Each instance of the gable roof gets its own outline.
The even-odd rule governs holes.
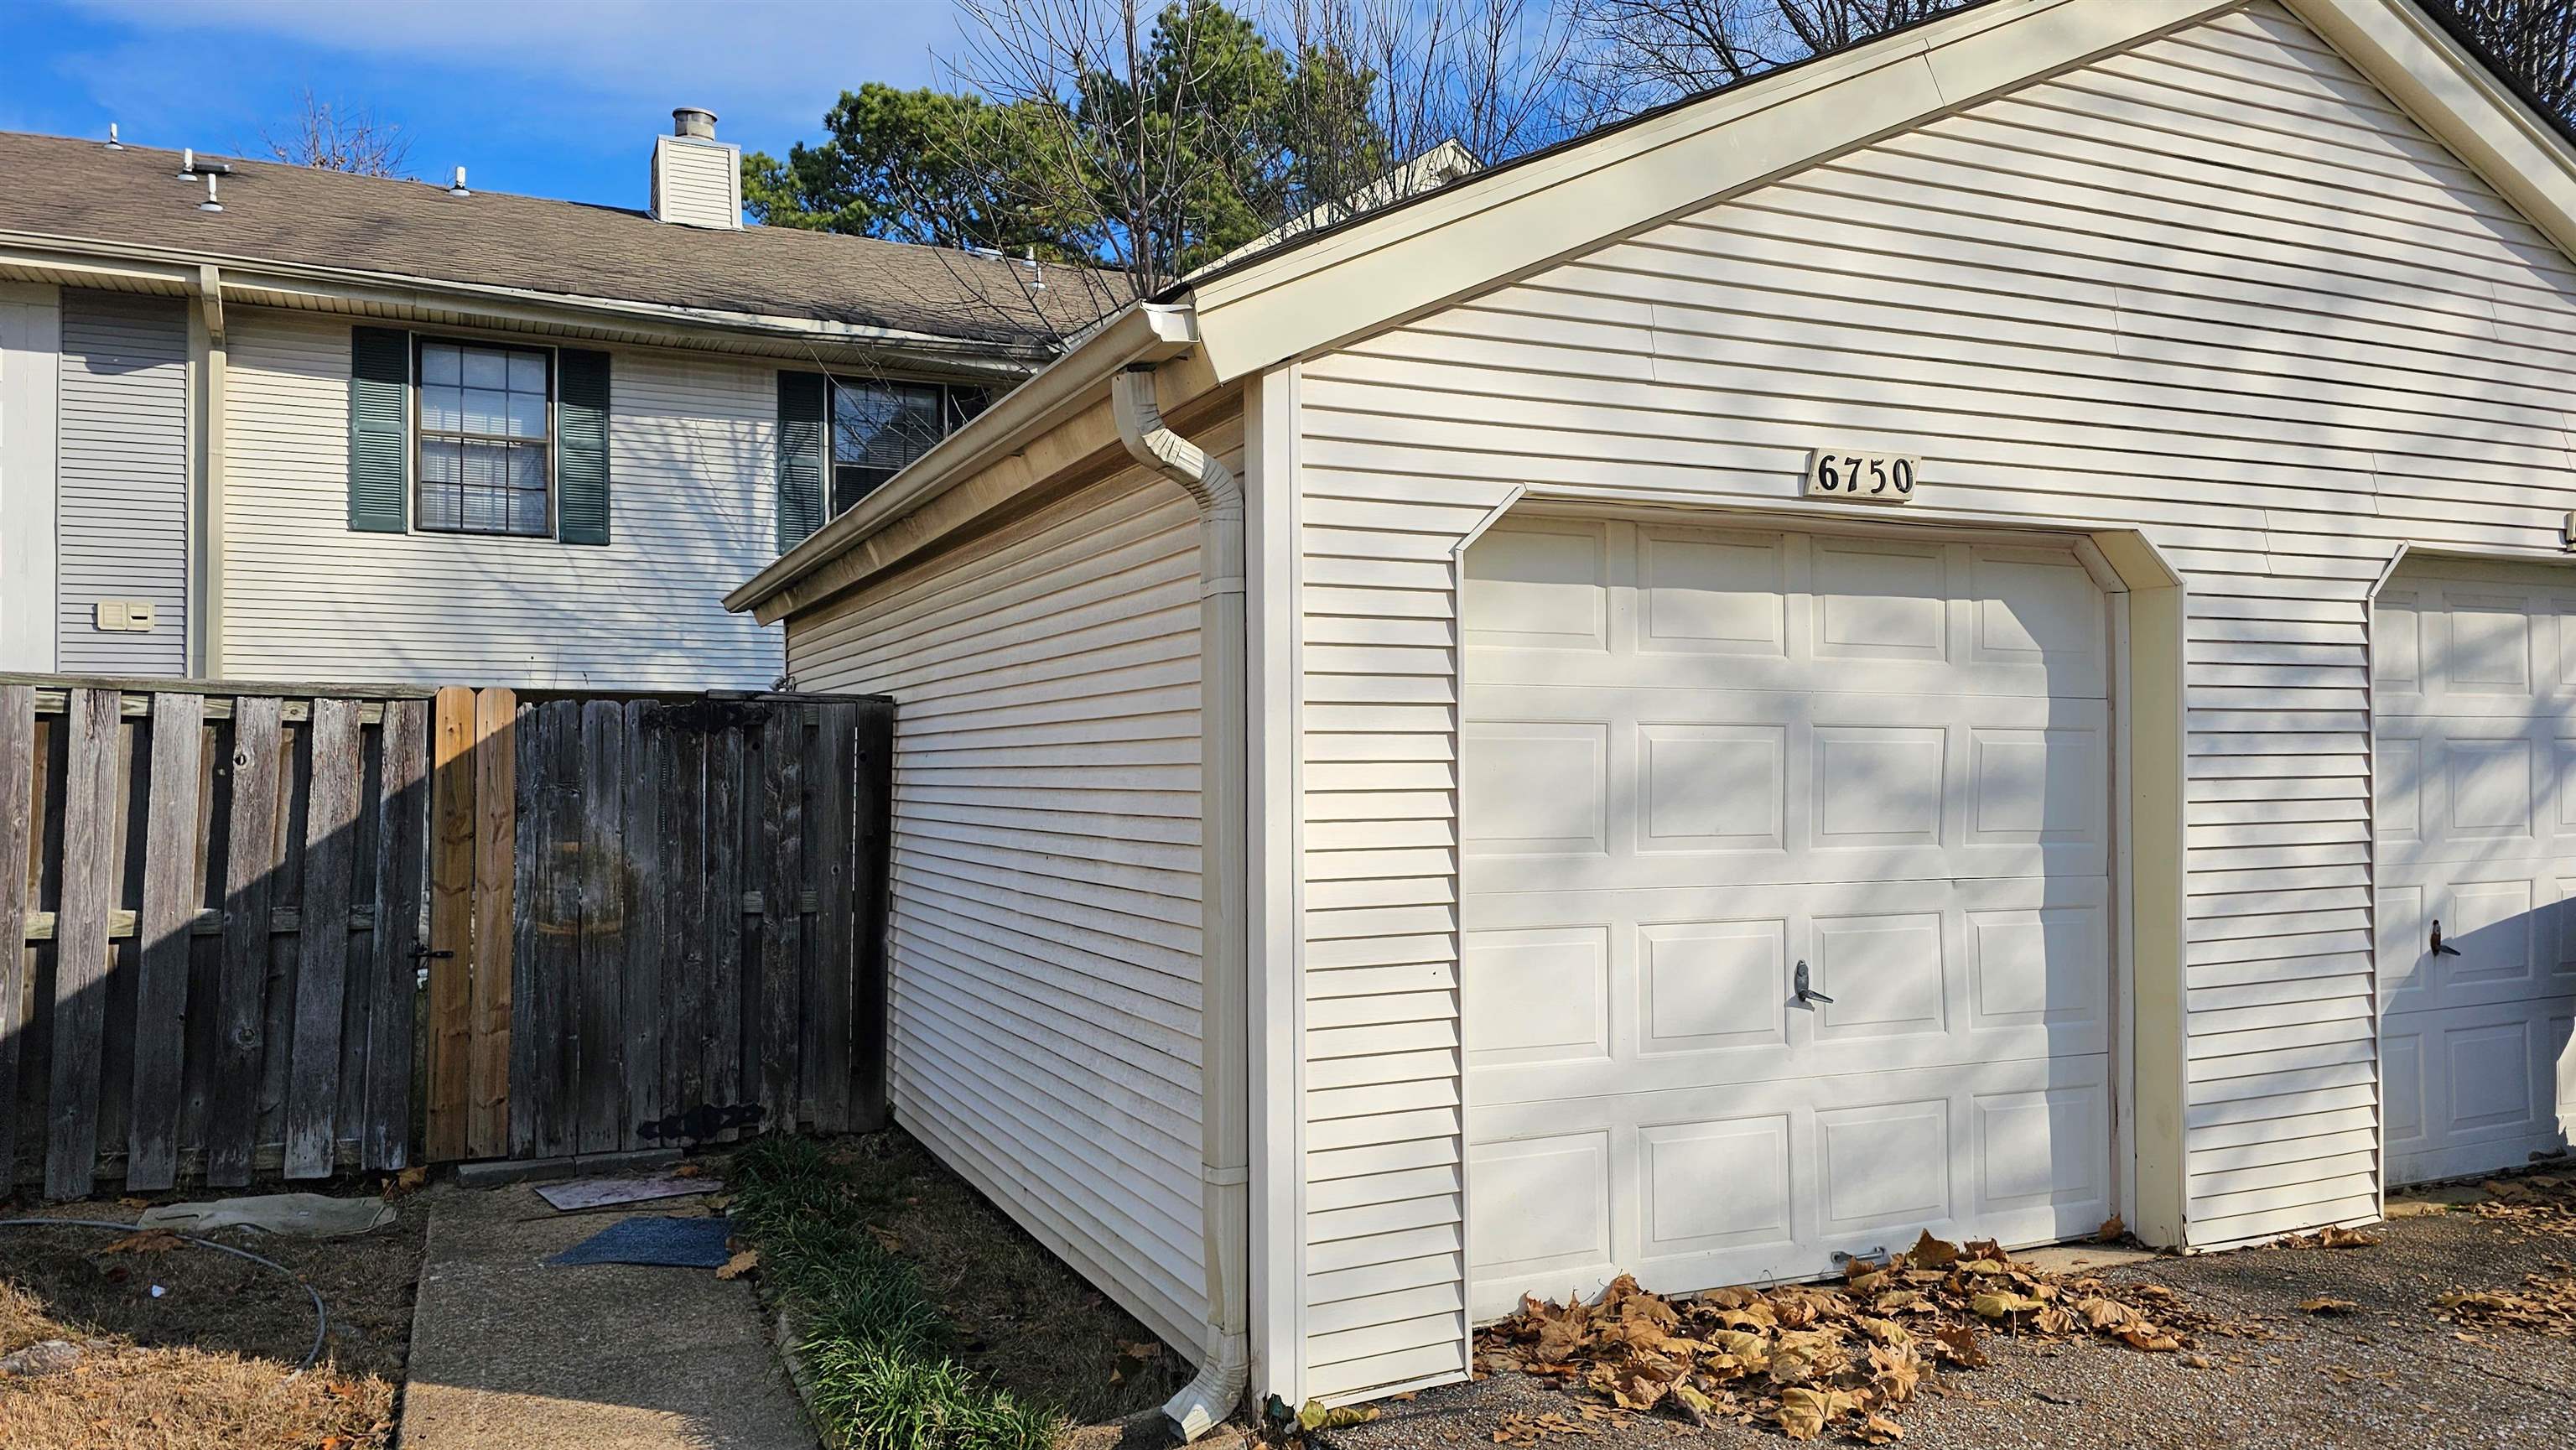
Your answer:
[[[1034,275],[1026,264],[968,252],[787,228],[706,229],[658,222],[642,211],[483,191],[460,197],[425,182],[367,177],[280,163],[229,159],[232,173],[219,179],[222,212],[200,211],[204,183],[180,180],[178,151],[0,131],[0,235],[106,247],[144,245],[221,263],[306,265],[395,279],[841,324],[1043,352],[1112,308],[1113,294],[1090,270],[1045,263]]]
[[[1981,0],[1868,41],[1676,103],[1247,258],[1158,299],[1192,307],[1217,377],[1237,378],[1489,287],[2049,75],[2245,7],[2251,0]],[[2537,110],[2421,0],[2279,0],[2561,246],[2576,256],[2576,141],[2558,120]]]
[[[1195,287],[1213,283],[1253,263],[1320,242],[1380,215],[1423,201],[1463,183],[1543,163],[1560,152],[1594,144],[1631,128],[1648,125],[1671,113],[1706,103],[1746,86],[1767,82],[1800,70],[1994,4],[2000,0],[1963,0],[1950,9],[1917,17],[1847,49],[1818,53],[1725,83],[1707,87],[1495,164],[1480,163],[1446,169],[1433,185],[1407,188],[1400,196],[1325,222],[1312,221],[1240,248],[1206,268],[1165,288],[1154,300],[1168,303],[1186,295]],[[2576,123],[2548,108],[2524,78],[2505,67],[2445,0],[2424,0],[2417,8],[2500,84],[2571,145],[2576,145]],[[2251,0],[2233,0],[2214,9],[2238,9]]]

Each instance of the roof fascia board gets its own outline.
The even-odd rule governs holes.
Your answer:
[[[1742,86],[1528,166],[1500,169],[1191,290],[1211,363],[1219,379],[1231,381],[1486,288],[1984,99],[1993,94],[2246,5],[2244,0],[2001,0]]]
[[[87,286],[102,289],[184,294],[197,275],[195,263],[107,260],[51,250],[9,245],[5,234],[0,234],[0,272],[56,285]]]
[[[2572,257],[2576,257],[2576,148],[2413,0],[2282,0],[2283,5],[2325,40]]]
[[[1186,307],[1141,303],[1129,307],[852,507],[832,519],[724,598],[724,606],[735,613],[753,609],[763,623],[771,622],[796,602],[779,596],[840,556],[859,549],[864,560],[896,548],[863,549],[874,537],[954,489],[971,484],[1012,494],[1039,483],[1063,460],[1038,446],[1089,410],[1106,418],[1108,379],[1132,362],[1161,362],[1188,352],[1199,340],[1194,319]],[[834,576],[850,574],[850,564],[835,567]],[[813,589],[799,589],[798,599],[813,598]]]
[[[622,299],[566,295],[404,276],[13,232],[0,232],[0,264],[108,279],[127,273],[157,278],[166,268],[178,291],[203,263],[222,267],[228,291],[260,291],[281,299],[268,305],[356,302],[403,309],[442,308],[551,325],[639,327],[679,341],[750,335],[792,344],[863,351],[873,356],[910,355],[956,367],[999,354],[1035,364],[1048,355],[1035,345],[977,342],[898,329],[878,328],[799,317],[683,307]]]

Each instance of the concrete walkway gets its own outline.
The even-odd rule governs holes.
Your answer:
[[[483,1189],[445,1186],[422,1196],[429,1224],[399,1436],[399,1450],[519,1450],[558,1445],[594,1450],[815,1450],[817,1440],[765,1334],[750,1284],[719,1280],[708,1270],[611,1265],[548,1267],[542,1260],[625,1217],[658,1211],[654,1203],[578,1214],[556,1214],[525,1184]],[[693,1216],[705,1213],[701,1200],[681,1200],[662,1211]]]

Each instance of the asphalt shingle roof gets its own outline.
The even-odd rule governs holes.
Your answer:
[[[1006,345],[1052,344],[1113,308],[1115,299],[1097,274],[1075,267],[1044,266],[1045,288],[1033,291],[1027,265],[959,251],[785,228],[703,229],[656,222],[643,211],[480,191],[463,198],[427,182],[363,177],[291,165],[226,157],[234,172],[219,181],[223,212],[200,211],[204,183],[180,181],[177,151],[0,131],[0,232],[163,247],[219,259],[319,266],[469,285],[826,321]],[[636,181],[642,190],[647,166],[639,148]]]

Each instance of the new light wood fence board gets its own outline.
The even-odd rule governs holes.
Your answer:
[[[428,989],[427,1155],[434,1161],[465,1157],[470,1148],[469,1043],[474,1037],[471,991],[475,973],[475,849],[477,769],[473,760],[478,704],[474,690],[447,686],[436,693],[431,793],[430,938],[433,964]]]
[[[513,923],[516,852],[515,817],[517,745],[513,737],[517,716],[516,693],[504,687],[476,691],[473,770],[473,916],[469,1021],[471,1038],[466,1074],[466,1153],[477,1158],[504,1156],[508,1149],[507,1112],[515,938]]]

